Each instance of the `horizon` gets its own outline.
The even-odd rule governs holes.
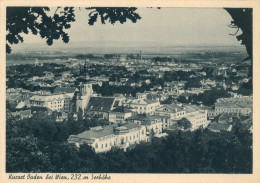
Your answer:
[[[12,45],[13,53],[24,49],[41,50],[59,49],[74,48],[97,47],[101,48],[105,47],[135,47],[139,48],[146,47],[165,47],[188,46],[192,47],[203,46],[241,46],[239,41],[237,41],[236,36],[230,36],[235,30],[227,26],[231,23],[232,17],[222,8],[163,8],[159,9],[153,8],[138,8],[137,11],[140,15],[142,19],[134,23],[128,21],[123,24],[117,23],[113,25],[107,23],[102,25],[99,19],[94,26],[90,26],[87,24],[89,11],[85,10],[79,10],[75,8],[76,21],[71,24],[71,28],[65,31],[70,35],[70,43],[63,43],[62,40],[54,41],[53,46],[48,46],[44,40],[39,35],[35,36],[30,33],[26,35],[23,33],[24,42],[16,45]]]

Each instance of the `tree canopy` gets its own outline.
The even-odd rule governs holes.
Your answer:
[[[56,11],[52,14],[49,7],[7,7],[6,28],[7,33],[6,36],[6,52],[11,54],[11,45],[19,43],[23,41],[22,33],[28,34],[30,32],[35,35],[39,34],[41,38],[46,39],[46,43],[49,45],[52,45],[54,40],[62,39],[64,43],[69,43],[69,36],[64,30],[71,28],[71,23],[75,21],[75,7],[57,7]],[[133,23],[142,18],[135,12],[137,8],[112,8],[91,7],[89,8],[85,8],[86,10],[90,10],[88,24],[93,25],[100,18],[102,24],[105,24],[107,22],[114,24],[117,22],[123,23],[127,21],[127,19],[131,20]]]
[[[22,33],[28,34],[30,30],[34,35],[40,34],[41,38],[46,39],[46,43],[49,45],[52,45],[54,40],[62,39],[64,43],[69,43],[69,35],[64,31],[72,26],[70,24],[76,20],[76,18],[74,13],[75,9],[74,7],[57,7],[56,11],[52,14],[49,7],[7,7],[6,30],[7,31],[6,38],[6,52],[11,54],[11,45],[19,43],[23,41]],[[99,18],[102,24],[104,24],[107,22],[114,24],[117,22],[124,23],[129,20],[135,23],[142,18],[136,11],[138,9],[134,7],[87,7],[86,10],[90,10],[88,23],[90,25],[94,25]],[[241,41],[241,44],[245,46],[250,59],[252,60],[252,8],[224,8],[231,16],[233,20],[231,21],[230,26],[232,28],[236,28],[237,32],[233,35],[237,36],[238,41]],[[237,35],[237,34],[240,29],[243,32],[241,34]]]

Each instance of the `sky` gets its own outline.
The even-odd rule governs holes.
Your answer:
[[[232,19],[228,13],[223,8],[163,8],[159,9],[155,8],[138,8],[137,11],[142,18],[135,23],[133,23],[129,20],[123,24],[117,23],[113,25],[108,22],[108,23],[102,25],[99,20],[92,26],[88,25],[88,10],[76,8],[76,21],[72,23],[72,27],[66,31],[70,37],[70,42],[67,46],[81,44],[92,46],[112,46],[116,41],[118,46],[171,46],[186,45],[190,46],[211,45],[219,45],[238,46],[240,45],[235,36],[228,35],[231,33],[235,33],[237,30],[228,27]],[[29,34],[24,36],[24,43],[28,44],[35,43],[48,47],[43,39],[41,39],[39,35],[36,36]],[[53,46],[60,46],[64,45],[61,40],[54,42]],[[12,46],[13,50],[22,46],[22,44]]]

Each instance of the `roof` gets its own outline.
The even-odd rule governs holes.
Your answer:
[[[119,124],[105,125],[107,126],[93,128],[90,130],[88,130],[76,135],[71,135],[70,138],[84,139],[88,140],[92,139],[96,139],[102,137],[113,135],[115,134],[114,128],[115,129],[129,130],[135,128],[140,128],[138,127],[142,126],[135,123],[129,122],[119,126],[117,125]]]
[[[175,111],[175,113],[177,108],[177,112],[183,111],[183,108],[175,104],[166,104],[165,106],[170,109]]]
[[[194,105],[185,105],[185,109],[186,113],[190,113],[198,111],[203,110],[201,107]]]
[[[30,99],[30,100],[37,101],[47,102],[48,101],[53,101],[62,100],[66,98],[71,98],[67,95],[63,94],[58,94],[60,95],[33,95]]]
[[[18,109],[24,108],[26,104],[24,103],[26,102],[21,101],[21,103],[20,101],[16,107]]]
[[[118,107],[119,106],[119,102],[121,101],[116,100],[113,107]]]
[[[130,103],[133,104],[142,104],[146,105],[147,104],[160,103],[157,101],[155,101],[147,99],[135,99]]]
[[[252,127],[253,123],[252,124],[253,120],[252,122],[252,116],[247,119],[241,122],[241,124],[243,128],[248,130],[249,129]]]
[[[232,128],[232,125],[227,123],[219,123],[213,122],[209,124],[208,129],[212,131],[219,131],[217,132],[224,131],[222,130],[228,131],[231,126]]]
[[[113,106],[115,99],[116,98],[108,97],[90,97],[87,107],[88,110],[93,111],[100,111],[107,112],[111,110]]]
[[[233,114],[224,113],[220,114],[217,118],[219,123],[222,122],[232,122],[232,117],[235,117],[236,115],[237,114]]]
[[[161,119],[162,118],[158,115],[154,115],[140,114],[136,114],[132,116],[126,119],[128,120],[132,120],[147,121],[153,121],[157,119]]]
[[[71,87],[58,87],[54,89],[53,94],[58,94],[69,93],[73,93],[77,90],[75,88]]]
[[[116,112],[123,113],[127,113],[132,112],[131,109],[133,108],[128,108],[121,106],[119,107],[118,107],[112,110],[111,112]]]
[[[100,129],[96,129],[88,130],[76,135],[73,135],[73,137],[85,139],[93,139],[102,137],[106,136],[111,135],[113,134],[113,130],[115,125],[107,125]]]
[[[250,97],[243,97],[241,98],[224,98],[218,99],[216,103],[215,102],[215,107],[233,108],[252,108],[252,103],[253,99]]]

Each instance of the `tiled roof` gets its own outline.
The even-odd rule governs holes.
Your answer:
[[[90,97],[87,107],[88,110],[93,111],[100,111],[107,112],[111,110],[113,106],[115,99],[116,98],[108,97]]]

